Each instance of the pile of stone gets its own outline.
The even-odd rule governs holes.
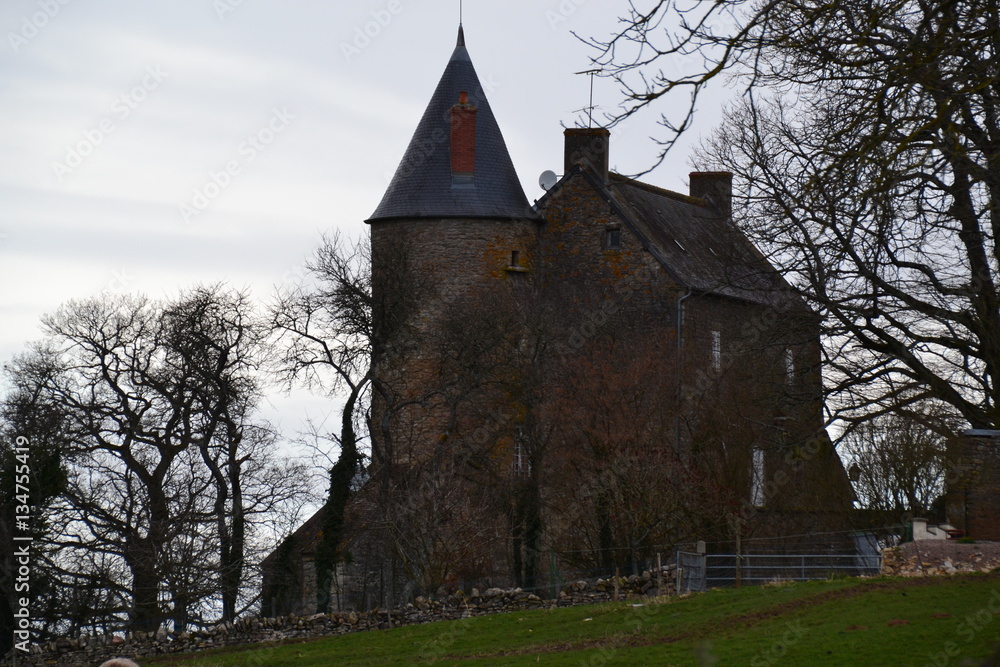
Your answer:
[[[162,629],[155,633],[134,632],[127,636],[113,635],[59,640],[33,645],[31,654],[8,655],[0,664],[24,667],[39,665],[63,665],[67,667],[91,667],[113,657],[127,657],[140,662],[142,658],[170,653],[187,653],[216,647],[276,643],[288,640],[317,638],[345,633],[366,631],[547,607],[584,605],[621,599],[661,595],[657,583],[663,588],[663,595],[672,594],[674,575],[671,569],[665,567],[658,578],[655,571],[624,577],[572,582],[559,592],[555,600],[544,600],[537,595],[518,588],[509,589],[491,588],[482,592],[474,588],[468,594],[460,590],[439,599],[417,598],[411,603],[397,609],[377,609],[365,612],[350,611],[301,617],[294,615],[276,618],[243,618],[230,624],[224,623],[208,628],[175,634]]]
[[[896,576],[934,576],[976,572],[990,572],[1000,567],[1000,543],[988,542],[965,544],[952,540],[926,540],[906,543],[883,551],[882,574]]]

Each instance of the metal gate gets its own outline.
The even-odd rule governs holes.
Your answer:
[[[706,560],[706,572],[705,583],[708,587],[729,586],[738,584],[757,585],[778,580],[803,581],[822,580],[838,576],[871,576],[879,574],[881,563],[880,557],[860,557],[855,554],[759,554],[731,554],[709,555]]]
[[[706,554],[680,551],[676,556],[677,571],[676,576],[676,590],[678,594],[702,591],[706,590]]]
[[[825,579],[838,576],[873,576],[879,574],[881,567],[881,555],[859,554],[704,554],[689,552],[677,552],[677,592],[682,593],[703,591],[715,587],[725,587],[739,584],[756,585],[778,580],[804,581]]]

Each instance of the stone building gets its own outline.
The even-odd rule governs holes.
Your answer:
[[[962,433],[949,444],[948,456],[949,460],[945,501],[948,523],[973,539],[987,541],[1000,541],[1000,430],[971,429]]]
[[[572,553],[561,567],[618,566],[620,548],[634,561],[653,548],[633,536],[653,530],[662,542],[688,536],[696,522],[726,533],[724,516],[758,517],[758,530],[781,534],[775,518],[797,516],[807,530],[814,514],[847,511],[852,501],[851,485],[823,428],[818,320],[732,222],[732,176],[727,173],[691,173],[688,193],[674,192],[609,171],[612,134],[604,128],[566,129],[563,173],[534,204],[528,203],[460,30],[456,47],[381,203],[369,219],[376,302],[406,302],[406,308],[376,317],[376,378],[372,401],[370,481],[351,509],[357,550],[374,533],[390,534],[407,550],[382,578],[417,581],[394,595],[446,585],[508,583],[538,585],[555,572],[557,545]],[[641,524],[630,509],[662,513]],[[670,500],[690,490],[690,504]]]

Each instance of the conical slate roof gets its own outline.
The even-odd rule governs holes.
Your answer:
[[[464,33],[460,26],[458,44],[385,194],[369,221],[399,218],[444,218],[451,217],[535,218],[518,179],[501,133],[465,46]],[[468,93],[470,103],[477,107],[476,122],[474,187],[453,188],[450,153],[450,110],[458,102],[461,91]]]

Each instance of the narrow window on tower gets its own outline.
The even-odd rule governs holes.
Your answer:
[[[505,268],[508,274],[519,276],[528,272],[529,270],[528,262],[522,262],[522,250],[511,250],[508,264]]]
[[[606,229],[604,235],[604,249],[609,250],[619,250],[621,247],[621,229]]]
[[[711,362],[713,370],[717,371],[721,369],[722,361],[722,353],[721,332],[717,331],[711,331]]]
[[[795,361],[793,349],[787,348],[784,354],[785,376],[786,384],[790,385],[794,383],[795,371]]]
[[[756,507],[762,507],[765,503],[764,484],[765,476],[765,462],[764,451],[758,448],[754,448],[752,454],[751,487],[751,502]]]

